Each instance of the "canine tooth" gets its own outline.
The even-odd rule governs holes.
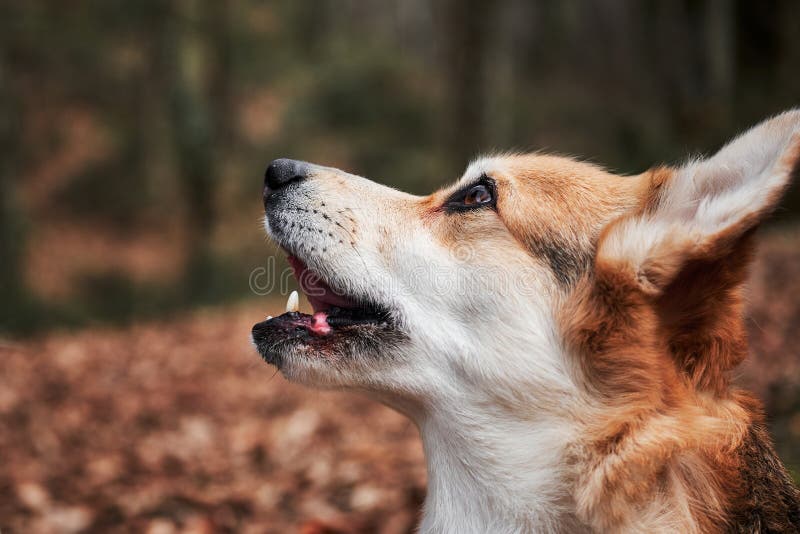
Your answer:
[[[286,312],[297,312],[299,309],[299,296],[297,291],[292,291],[287,300],[286,307]]]
[[[270,315],[268,315],[265,320],[266,321],[268,321],[272,319],[273,317]]]

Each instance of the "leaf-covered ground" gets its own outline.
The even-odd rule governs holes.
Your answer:
[[[267,312],[250,306],[204,313],[170,323],[136,326],[123,330],[91,330],[3,348],[0,376],[0,527],[3,533],[148,531],[154,533],[183,532],[291,532],[314,518],[345,525],[356,521],[365,531],[409,532],[424,494],[425,474],[417,431],[408,420],[382,406],[353,395],[317,392],[287,383],[259,358],[248,342],[249,328]]]
[[[407,419],[376,403],[352,394],[313,391],[288,383],[258,358],[248,341],[250,326],[275,308],[273,304],[252,305],[198,312],[186,318],[119,329],[96,328],[74,333],[54,333],[40,339],[0,344],[0,529],[3,533],[92,532],[149,532],[155,534],[178,532],[324,532],[324,526],[357,532],[405,533],[413,530],[425,492],[425,470],[417,430]],[[785,232],[766,235],[752,276],[750,329],[754,356],[742,369],[739,378],[765,398],[782,454],[793,463],[800,459],[792,453],[800,447],[800,355],[797,334],[800,323],[800,232]]]

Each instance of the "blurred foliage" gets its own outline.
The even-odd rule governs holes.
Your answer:
[[[249,295],[248,274],[266,254],[259,228],[261,171],[273,157],[287,156],[340,167],[419,194],[456,178],[468,159],[481,151],[543,149],[586,156],[619,172],[638,172],[659,161],[677,161],[696,151],[710,152],[740,129],[799,102],[800,92],[800,4],[791,0],[756,3],[734,0],[625,1],[421,0],[217,1],[213,0],[69,1],[0,2],[0,330],[18,334],[57,324],[115,321]],[[798,212],[797,192],[786,203],[788,215]]]
[[[0,335],[23,336],[49,328],[134,320],[252,296],[248,276],[272,253],[260,227],[262,172],[272,158],[290,157],[338,167],[414,193],[424,193],[457,178],[469,159],[482,151],[545,150],[582,156],[622,173],[640,172],[652,165],[712,151],[736,133],[770,115],[800,104],[800,2],[727,0],[240,0],[28,0],[0,2]],[[251,322],[251,308],[233,318],[229,309],[210,318],[110,333],[95,328],[66,341],[57,333],[19,343],[26,349],[6,357],[9,391],[19,391],[20,421],[8,428],[9,468],[45,465],[53,502],[109,502],[108,513],[79,510],[99,530],[126,519],[114,503],[129,500],[111,478],[86,497],[85,457],[52,452],[45,464],[30,439],[47,444],[53,432],[70,437],[72,420],[53,406],[27,402],[26,393],[41,390],[44,400],[63,382],[79,392],[54,403],[73,402],[75,412],[102,420],[90,444],[137,458],[135,434],[150,432],[148,420],[131,422],[104,414],[138,414],[143,401],[154,419],[177,419],[190,410],[216,411],[230,433],[206,459],[223,462],[185,460],[183,489],[196,487],[195,467],[212,465],[221,479],[255,497],[264,479],[263,459],[251,469],[235,469],[224,452],[253,411],[242,397],[287,420],[307,398],[276,390],[265,408],[261,396],[248,397],[264,380],[231,351]],[[764,241],[754,271],[749,330],[755,355],[741,372],[747,386],[765,400],[778,450],[797,478],[800,474],[797,353],[798,233],[786,226]],[[384,477],[404,505],[364,512],[378,522],[392,512],[413,525],[423,482],[404,464],[415,453],[406,436],[397,458],[380,449],[365,466],[383,465],[394,457],[406,484]],[[149,472],[133,463],[112,468],[142,483],[166,484],[163,495],[173,495],[174,460]],[[321,418],[349,437],[378,406],[355,403],[347,412],[337,408]],[[254,443],[255,456],[299,471],[298,480],[310,480],[301,461],[288,462],[267,443]],[[800,213],[800,187],[792,189],[778,218],[785,222]],[[325,488],[302,483],[307,494],[349,492],[354,484],[336,482]],[[147,376],[119,382],[117,367],[141,363]],[[388,413],[377,418],[394,444],[401,422]],[[321,423],[313,446],[345,443]],[[0,510],[19,509],[7,485],[0,484]],[[277,502],[288,524],[302,513]],[[108,412],[109,399],[135,408]],[[302,458],[314,460],[305,447],[293,447]],[[252,487],[233,483],[253,473]],[[343,458],[352,447],[344,446],[330,457]],[[106,379],[82,380],[99,370]],[[226,504],[210,502],[209,514]],[[81,358],[83,344],[94,357]],[[86,412],[86,398],[98,407]],[[150,517],[132,518],[147,526]]]

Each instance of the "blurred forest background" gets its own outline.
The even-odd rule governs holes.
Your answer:
[[[354,514],[368,519],[404,510],[392,533],[411,527],[425,487],[416,440],[400,420],[379,412],[385,439],[409,444],[413,477],[397,481],[390,474],[380,480],[404,491],[394,502],[381,493],[358,493],[357,476],[336,483],[298,460],[291,474],[276,467],[275,442],[234,426],[263,421],[262,405],[286,416],[299,408],[306,420],[286,419],[303,443],[283,447],[304,452],[320,441],[331,447],[331,427],[320,422],[318,406],[277,378],[269,383],[279,397],[246,403],[234,395],[271,379],[270,369],[248,365],[247,325],[269,310],[249,289],[249,274],[275,252],[265,241],[260,223],[262,171],[273,157],[290,157],[335,166],[419,194],[457,178],[470,158],[483,151],[542,149],[585,156],[620,173],[637,173],[654,164],[711,152],[744,128],[800,102],[800,3],[793,1],[698,0],[652,1],[584,0],[282,0],[264,1],[180,0],[0,0],[0,333],[10,341],[0,347],[0,450],[20,465],[44,465],[44,471],[0,472],[0,526],[3,530],[104,531],[133,519],[143,529],[161,517],[184,529],[195,511],[217,530],[240,530],[245,519],[271,515],[273,527],[318,515]],[[799,193],[794,188],[767,233],[751,291],[755,361],[743,371],[744,380],[765,397],[782,456],[798,469],[800,457],[800,354],[795,345],[800,321]],[[280,491],[216,480],[219,496],[241,493],[246,502],[187,495],[175,479],[201,491],[212,475],[195,473],[198,457],[139,451],[140,440],[172,431],[165,439],[192,448],[208,429],[247,435],[245,460],[222,465],[223,478],[244,469],[272,480],[289,477]],[[143,415],[116,418],[111,400],[122,379],[91,383],[75,369],[118,377],[138,358],[146,358],[162,372],[143,373],[151,390],[129,391]],[[159,479],[176,483],[140,506],[109,502],[109,491]],[[83,486],[87,458],[107,458],[96,486]],[[174,319],[179,311],[224,304],[208,319]],[[373,408],[350,401],[356,422],[341,419],[342,428],[362,424]],[[190,389],[225,376],[235,388],[212,393]],[[199,369],[185,350],[199,338],[221,352],[199,351]],[[299,495],[313,495],[317,507],[288,506]],[[72,433],[94,427],[98,442],[86,443]],[[223,409],[222,398],[244,411],[235,421]],[[341,458],[345,451],[315,447],[315,454]],[[74,402],[76,429],[61,416]],[[142,327],[141,321],[167,320],[178,322]],[[195,370],[187,374],[173,367],[176,360]],[[221,353],[234,364],[216,368]],[[107,330],[134,321],[132,330]]]
[[[615,1],[346,0],[239,2],[203,0],[75,1],[0,2],[0,330],[17,333],[54,325],[114,321],[249,296],[248,275],[266,256],[259,220],[262,171],[273,157],[286,156],[337,166],[419,194],[455,179],[474,155],[492,149],[546,149],[584,156],[620,172],[639,172],[660,161],[674,162],[698,151],[710,152],[744,127],[800,102],[800,4],[793,1],[750,2],[727,0],[639,2]]]

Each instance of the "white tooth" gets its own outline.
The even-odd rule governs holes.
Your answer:
[[[286,312],[297,312],[299,309],[299,296],[297,291],[292,291],[287,300],[286,308]]]
[[[270,315],[268,315],[265,320],[266,321],[268,321],[272,319],[273,317]]]

